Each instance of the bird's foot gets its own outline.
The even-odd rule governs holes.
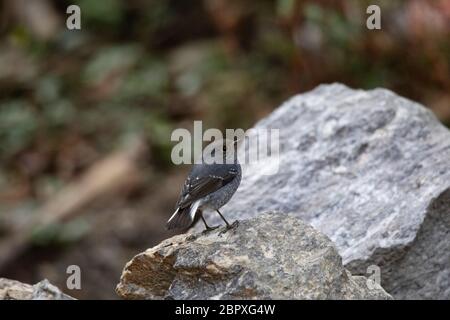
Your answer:
[[[204,231],[202,232],[206,233],[214,230],[220,227],[218,224],[217,226],[214,226],[210,227],[211,226],[206,227]]]
[[[236,228],[239,224],[239,221],[237,220],[235,221],[231,224],[227,224],[225,228],[221,231],[220,231],[219,235],[221,235],[232,229]]]
[[[218,225],[216,226],[209,227],[205,230],[211,231],[216,229],[220,227],[220,225]]]
[[[232,229],[236,228],[239,224],[239,221],[237,220],[235,220],[232,224],[228,226],[228,229]]]

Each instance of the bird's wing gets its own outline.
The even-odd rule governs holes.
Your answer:
[[[193,179],[187,179],[184,185],[178,201],[176,207],[180,207],[183,208],[190,205],[195,201],[200,199],[211,193],[216,191],[233,180],[236,175],[235,171],[229,170],[226,174],[219,176],[213,175],[209,175],[202,177],[197,177]]]

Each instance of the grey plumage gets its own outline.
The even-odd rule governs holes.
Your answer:
[[[237,160],[236,143],[234,142],[228,145],[234,150],[233,155],[233,161],[228,161],[223,164],[219,164],[215,163],[211,164],[202,163],[193,165],[193,166],[184,184],[177,202],[174,214],[170,218],[167,223],[167,229],[178,229],[190,227],[198,213],[202,216],[202,209],[216,210],[220,214],[218,210],[229,201],[237,189],[240,183],[242,174],[240,165]],[[227,150],[225,150],[225,154],[224,161],[228,156]],[[205,220],[203,220],[207,228],[209,228]]]

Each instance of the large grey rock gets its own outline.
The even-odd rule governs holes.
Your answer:
[[[229,220],[252,218],[264,211],[271,210],[294,213],[330,237],[334,242],[343,258],[344,263],[352,272],[365,273],[368,266],[374,264],[381,267],[382,286],[397,298],[423,298],[450,299],[450,132],[424,107],[384,89],[366,91],[350,89],[342,84],[321,85],[312,91],[294,97],[257,124],[255,128],[280,128],[280,167],[277,175],[263,175],[273,163],[269,162],[245,168],[242,184],[230,202],[222,211]],[[209,217],[211,223],[221,223],[216,213]]]
[[[40,282],[33,285],[26,284],[18,281],[4,278],[0,278],[0,300],[72,300],[75,299],[65,294],[59,290],[56,286],[52,285],[49,281],[45,279]]]
[[[376,282],[360,276],[352,276],[342,265],[342,261],[333,244],[327,237],[292,215],[268,213],[251,220],[242,221],[232,229],[223,228],[208,232],[178,235],[164,241],[155,247],[137,255],[126,265],[116,292],[125,299],[160,299],[164,298],[183,299],[392,299]]]

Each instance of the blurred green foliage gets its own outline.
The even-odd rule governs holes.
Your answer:
[[[254,2],[239,0],[193,1],[171,0],[166,1],[120,0],[94,1],[87,0],[65,1],[47,0],[53,10],[39,25],[57,16],[59,22],[51,37],[44,38],[37,33],[38,27],[14,18],[13,12],[0,33],[3,43],[0,48],[0,179],[0,194],[11,191],[11,186],[28,185],[24,196],[39,196],[43,185],[61,185],[77,175],[103,155],[128,142],[131,136],[141,135],[149,142],[154,166],[162,169],[170,167],[170,132],[179,126],[190,128],[193,119],[203,119],[206,127],[228,128],[239,127],[247,128],[293,94],[311,89],[320,83],[337,81],[361,88],[388,87],[401,94],[429,105],[444,121],[449,121],[450,61],[449,13],[441,0],[431,3],[416,1],[404,2],[376,1],[382,8],[382,31],[368,31],[365,26],[365,8],[374,1],[334,1],[265,0]],[[80,5],[82,14],[82,31],[69,31],[64,28],[65,8],[72,3]],[[435,14],[432,24],[418,13]]]
[[[71,2],[71,4],[75,4],[82,8],[83,19],[83,23],[86,23],[86,27],[95,26],[97,25],[102,26],[112,27],[113,28],[121,23],[124,17],[124,2],[120,0],[92,1],[93,0],[76,0]]]
[[[0,107],[0,153],[4,161],[29,145],[34,138],[38,125],[35,115],[31,107],[26,100],[12,100],[2,104]]]
[[[33,245],[40,246],[46,246],[50,244],[63,246],[68,245],[77,241],[81,240],[92,227],[85,218],[80,217],[66,223],[61,223],[48,225],[44,227],[36,227],[33,231],[31,237],[31,241]]]

